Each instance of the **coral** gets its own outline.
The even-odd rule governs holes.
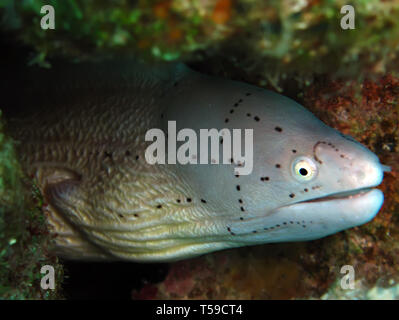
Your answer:
[[[300,297],[305,297],[317,288],[317,279],[306,266],[306,245],[302,243],[291,244],[265,245],[256,247],[242,248],[209,254],[199,258],[177,262],[171,265],[170,270],[165,280],[155,286],[151,284],[143,287],[140,292],[134,294],[133,298],[146,299],[270,299],[288,299]]]
[[[3,123],[0,117],[0,299],[48,299],[61,298],[61,286],[63,279],[63,270],[56,257],[48,251],[53,241],[47,229],[44,216],[41,210],[42,200],[38,191],[28,180],[24,179],[16,157],[12,141],[3,131]],[[56,290],[41,290],[40,281],[43,275],[39,272],[44,265],[51,265],[55,268],[56,280]]]

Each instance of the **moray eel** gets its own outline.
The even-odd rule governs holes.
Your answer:
[[[123,64],[107,67],[93,65],[68,68],[57,81],[54,71],[48,71],[44,81],[34,81],[22,97],[36,107],[10,119],[10,131],[16,141],[23,166],[28,174],[34,177],[44,197],[44,210],[56,241],[55,253],[70,259],[122,259],[140,262],[170,261],[188,258],[222,249],[275,242],[300,241],[316,239],[368,222],[376,215],[383,203],[383,193],[374,187],[380,184],[388,167],[382,165],[375,154],[353,139],[327,126],[299,104],[284,96],[247,84],[200,74],[182,65],[149,68],[139,65]],[[158,128],[167,132],[168,121],[176,121],[177,130],[188,127],[198,133],[201,128],[253,129],[253,171],[247,175],[236,174],[237,164],[233,158],[230,164],[149,164],[144,155],[149,143],[144,136],[149,129]]]

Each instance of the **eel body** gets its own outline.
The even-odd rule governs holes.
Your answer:
[[[34,106],[33,112],[24,112],[10,119],[10,131],[17,143],[21,161],[27,173],[34,176],[45,200],[44,208],[52,231],[56,234],[56,252],[62,256],[74,259],[124,259],[134,261],[169,261],[187,258],[221,249],[273,242],[298,241],[317,239],[369,221],[377,214],[383,202],[383,193],[374,187],[380,184],[386,169],[372,152],[352,139],[327,126],[299,104],[281,95],[248,84],[202,75],[181,65],[162,67],[154,71],[135,64],[124,64],[104,70],[96,66],[71,68],[56,81],[52,70],[44,77],[49,84],[37,83],[31,86],[23,98]],[[230,163],[215,163],[213,158],[206,164],[150,164],[145,153],[151,143],[145,139],[147,132],[155,127],[166,133],[166,142],[176,141],[175,133],[188,127],[200,137],[200,129],[253,129],[253,155],[251,173],[241,175],[237,170],[243,164],[232,157]],[[227,140],[221,135],[218,141],[221,156]],[[173,123],[177,126],[174,132],[170,128]],[[177,149],[185,142],[177,141]],[[166,158],[171,151],[166,149]]]

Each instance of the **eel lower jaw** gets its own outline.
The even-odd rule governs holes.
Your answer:
[[[380,209],[383,203],[384,197],[381,190],[374,188],[363,188],[347,192],[338,193],[319,198],[295,203],[281,208],[276,211],[279,215],[298,216],[305,217],[309,219],[323,221],[329,225],[334,232],[363,224],[373,219]]]

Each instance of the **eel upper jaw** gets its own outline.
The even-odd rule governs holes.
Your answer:
[[[343,200],[349,200],[363,197],[369,194],[376,187],[381,184],[383,177],[383,172],[388,172],[392,169],[388,166],[384,165],[378,162],[370,166],[375,169],[370,173],[371,178],[368,185],[342,192],[331,193],[323,196],[296,202],[289,205],[290,206],[307,203],[320,202],[327,202]]]

